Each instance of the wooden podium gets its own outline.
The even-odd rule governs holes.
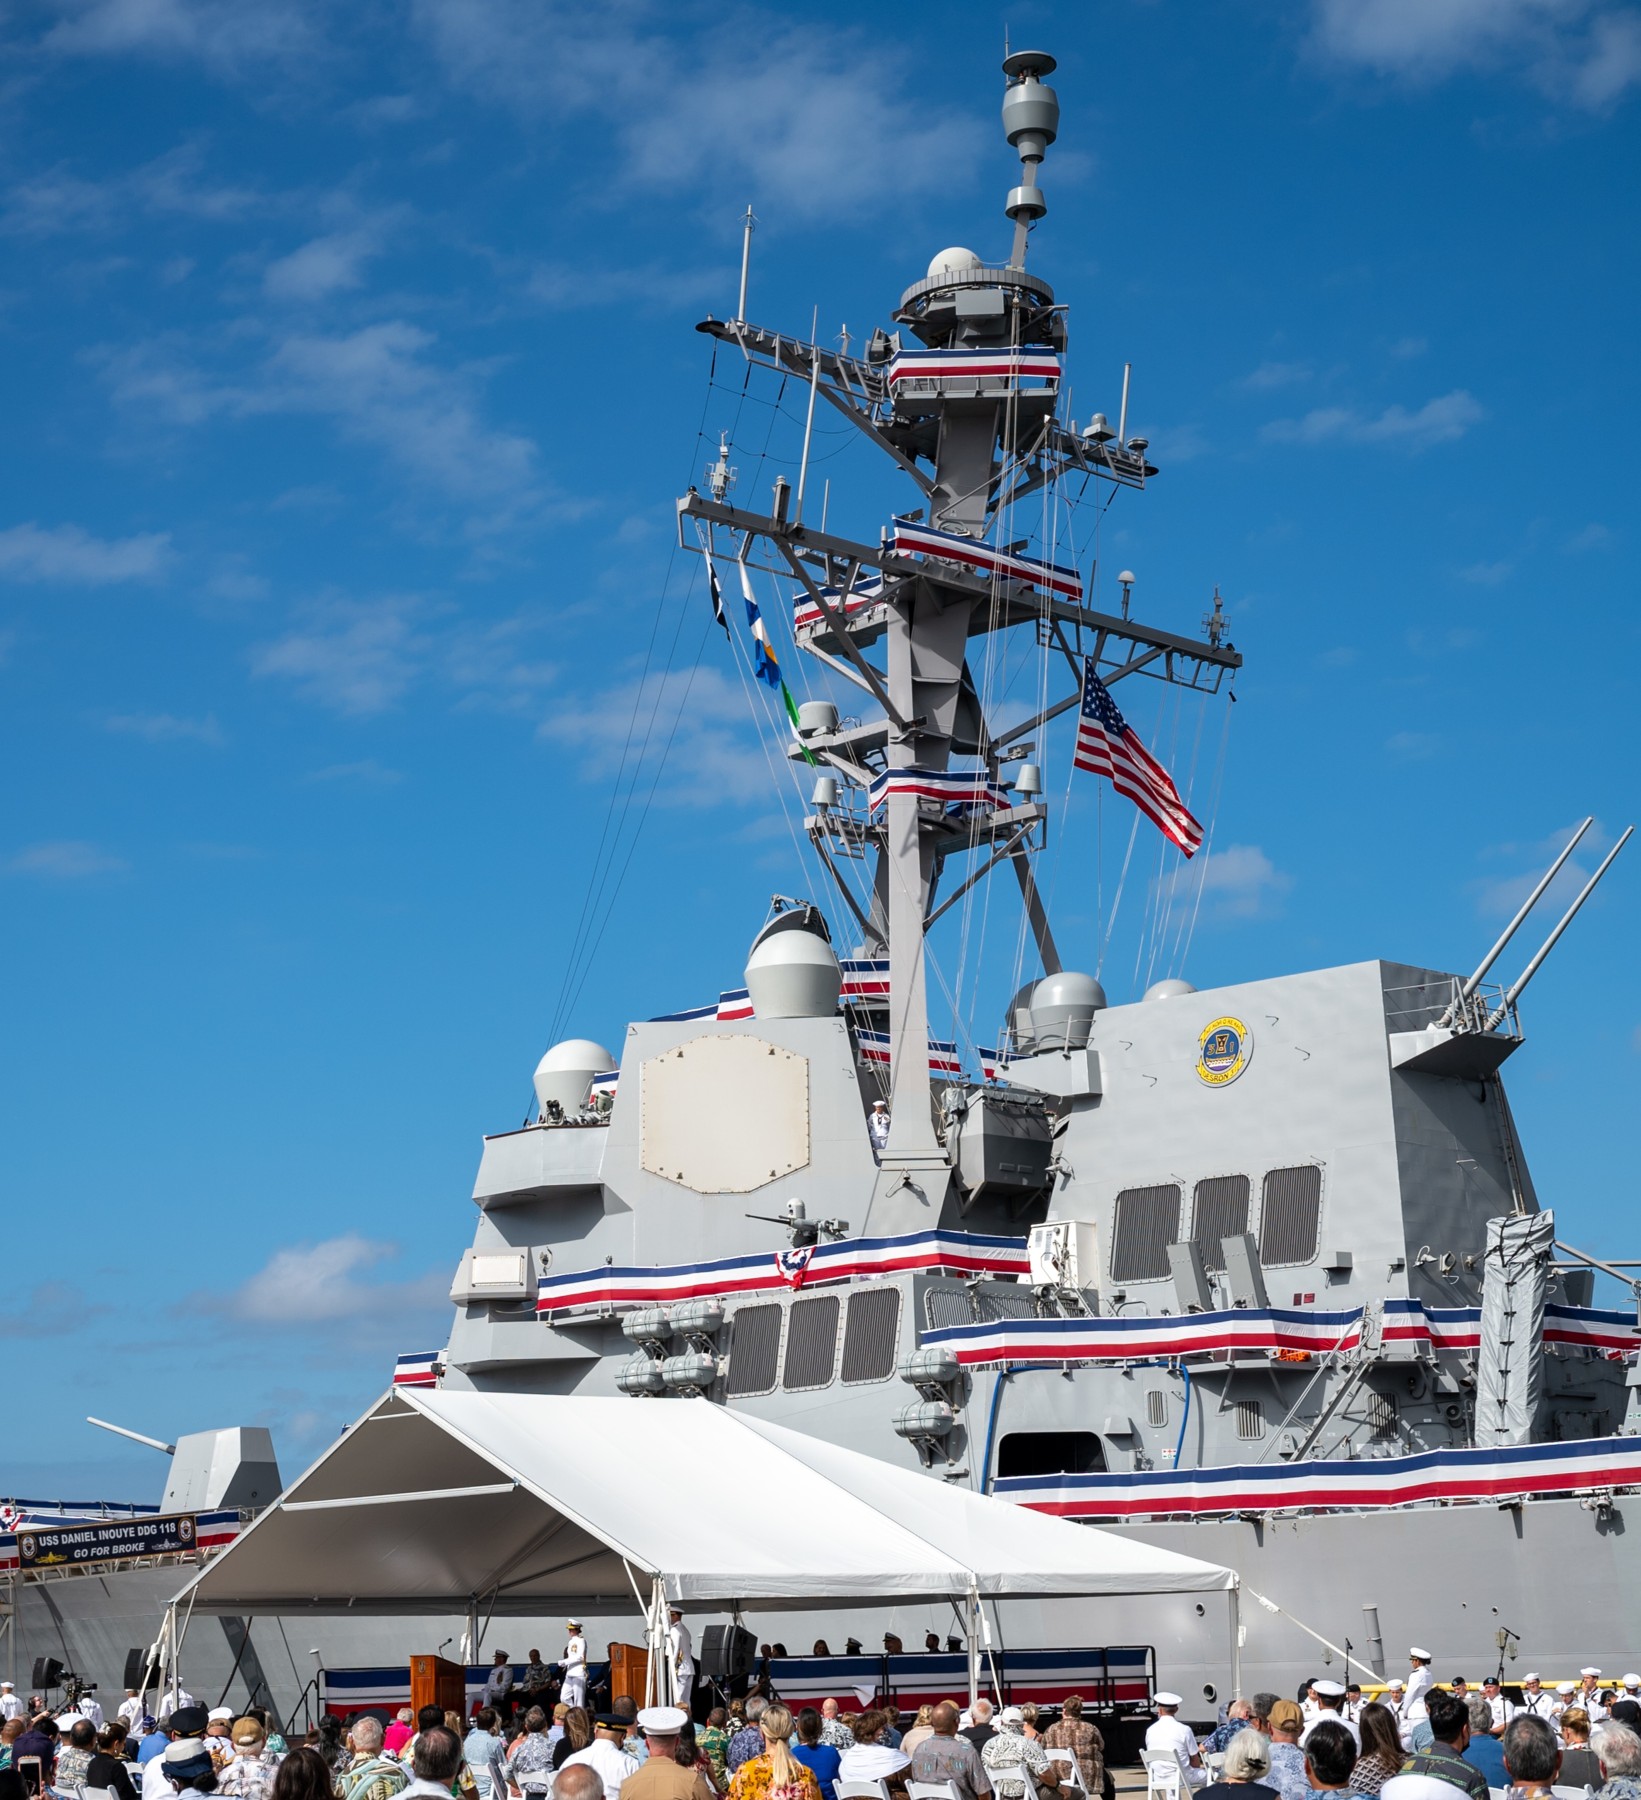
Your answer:
[[[613,1642],[609,1647],[611,1703],[625,1695],[630,1697],[640,1708],[646,1704],[646,1690],[648,1671],[648,1654],[646,1648]]]
[[[410,1702],[413,1712],[431,1704],[466,1719],[466,1674],[464,1666],[434,1654],[412,1656],[410,1663]]]

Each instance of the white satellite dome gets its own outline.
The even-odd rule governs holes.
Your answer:
[[[1095,1011],[1106,1007],[1107,1001],[1102,985],[1093,977],[1076,971],[1062,971],[1041,979],[1033,987],[1029,1004],[1033,1035],[1038,1049],[1082,1049],[1089,1043]]]
[[[1144,992],[1143,999],[1147,1001],[1161,1000],[1193,994],[1197,991],[1193,984],[1181,978],[1167,978],[1153,984]]]
[[[610,1051],[593,1040],[577,1038],[561,1041],[543,1055],[534,1073],[534,1086],[539,1106],[545,1111],[549,1101],[554,1101],[567,1112],[578,1112],[587,1102],[593,1077],[616,1069],[616,1060]]]
[[[755,1016],[760,1019],[824,1017],[835,1013],[841,989],[841,971],[821,913],[810,905],[783,913],[767,924],[755,940],[745,968],[745,979]]]
[[[965,247],[953,246],[939,251],[931,261],[928,271],[930,277],[951,273],[968,272],[983,266],[979,254]]]

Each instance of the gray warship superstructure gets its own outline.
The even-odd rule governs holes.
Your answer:
[[[678,505],[680,544],[712,562],[714,589],[760,570],[789,584],[795,642],[849,685],[860,719],[809,700],[787,752],[814,792],[805,826],[847,954],[813,901],[777,902],[736,989],[716,1005],[631,1023],[617,1051],[571,1039],[542,1058],[533,1122],[485,1140],[449,1346],[420,1376],[453,1387],[632,1395],[635,1409],[697,1394],[959,1482],[1231,1563],[1274,1607],[1246,1609],[1245,1681],[1281,1689],[1354,1641],[1359,1674],[1416,1640],[1472,1666],[1524,1642],[1535,1661],[1632,1662],[1641,1551],[1624,1530],[1641,1464],[1636,1309],[1591,1306],[1595,1260],[1557,1244],[1552,1210],[1535,1190],[1500,1075],[1523,1041],[1517,1004],[1548,943],[1508,989],[1487,980],[1572,844],[1473,975],[1376,960],[1198,991],[1171,977],[1124,1005],[1063,963],[1033,871],[1049,818],[1042,768],[1053,730],[1064,765],[1092,671],[1119,696],[1155,679],[1206,705],[1241,665],[1217,603],[1196,637],[1136,621],[1092,608],[1078,572],[1031,543],[1025,498],[1077,486],[1141,488],[1154,474],[1143,438],[1063,417],[1066,310],[1026,261],[1030,229],[1046,210],[1036,174],[1059,123],[1049,57],[1021,52],[1006,62],[1005,129],[1022,162],[1006,262],[945,250],[856,357],[756,325],[738,315],[700,328],[753,366],[800,384],[884,453],[911,503],[880,536],[816,528],[786,480],[743,504],[731,492],[731,443]],[[995,1054],[929,1040],[929,934],[978,881],[1010,877],[1039,972],[1019,987]],[[1164,1670],[1195,1702],[1223,1692],[1228,1658],[1200,1603],[1172,1602],[1144,1615]],[[1068,687],[1003,727],[987,686],[990,643],[1028,632]],[[1091,1642],[1086,1612],[1005,1607],[1010,1642]],[[869,1115],[882,1099],[890,1121],[879,1145]],[[1321,1649],[1287,1614],[1327,1627]]]

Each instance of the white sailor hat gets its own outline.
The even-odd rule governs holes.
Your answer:
[[[566,1620],[566,1624],[572,1628],[581,1629],[582,1622],[577,1618],[571,1617]]]
[[[1426,1649],[1416,1646],[1410,1646],[1408,1652],[1410,1656],[1427,1662],[1432,1660],[1432,1653]]]
[[[208,1714],[208,1722],[212,1723],[233,1720],[236,1716],[235,1709],[225,1706],[220,1706],[210,1710]]]
[[[1575,1682],[1567,1681],[1559,1684],[1556,1691],[1562,1695],[1572,1695],[1577,1691]]]
[[[1599,1677],[1601,1674],[1601,1669],[1594,1667],[1585,1667],[1580,1670],[1580,1677]]]
[[[1341,1683],[1328,1679],[1319,1679],[1311,1683],[1313,1691],[1320,1696],[1327,1698],[1343,1698],[1347,1689]]]
[[[1154,1703],[1160,1707],[1172,1707],[1176,1708],[1183,1704],[1182,1696],[1168,1691],[1157,1691],[1154,1696]]]
[[[683,1708],[672,1706],[657,1706],[643,1709],[637,1714],[637,1724],[641,1732],[661,1736],[678,1735],[690,1716]]]
[[[1387,1688],[1401,1689],[1405,1689],[1405,1682],[1399,1677],[1393,1677],[1387,1684]]]
[[[1523,1683],[1536,1683],[1540,1681],[1540,1675],[1536,1672],[1528,1672],[1523,1677]]]
[[[1627,1673],[1622,1678],[1623,1685],[1627,1688],[1641,1687],[1641,1674]]]

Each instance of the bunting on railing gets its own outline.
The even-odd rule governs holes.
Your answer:
[[[1341,1309],[1234,1308],[1197,1314],[1000,1320],[925,1331],[922,1344],[950,1349],[962,1365],[975,1366],[1121,1362],[1230,1354],[1327,1353],[1354,1349],[1361,1341],[1363,1308]],[[1427,1308],[1414,1298],[1385,1301],[1380,1342],[1436,1353],[1474,1350],[1480,1343],[1480,1308]],[[1641,1336],[1633,1312],[1547,1305],[1543,1341],[1625,1356],[1641,1349]]]
[[[1515,1447],[1450,1449],[1394,1458],[1222,1466],[1179,1473],[1155,1470],[1102,1474],[999,1478],[993,1486],[996,1495],[1035,1510],[1073,1519],[1197,1517],[1297,1509],[1372,1510],[1435,1502],[1494,1502],[1610,1489],[1641,1484],[1641,1439],[1633,1436]]]
[[[861,1061],[887,1067],[892,1061],[890,1034],[860,1029],[855,1034]],[[962,1058],[955,1043],[942,1042],[931,1038],[928,1042],[930,1073],[940,1075],[961,1075],[963,1071]]]
[[[834,616],[840,609],[846,619],[883,599],[884,582],[881,574],[868,575],[862,572],[845,599],[843,590],[834,586],[823,586],[820,591]],[[794,597],[794,629],[811,627],[827,620],[827,611],[805,590],[800,590]]]
[[[971,381],[1017,385],[1057,383],[1062,376],[1062,359],[1053,351],[1040,348],[964,348],[910,349],[897,352],[889,362],[887,380],[891,392],[905,383]]]
[[[583,1271],[543,1275],[538,1283],[537,1311],[542,1314],[622,1308],[698,1298],[778,1290],[791,1285],[767,1252],[707,1262],[641,1267],[602,1266]],[[1023,1278],[1030,1270],[1023,1238],[933,1230],[908,1235],[818,1244],[804,1267],[804,1287],[907,1271]]]
[[[908,794],[945,805],[984,811],[1008,809],[1012,804],[1011,792],[996,782],[983,770],[932,770],[916,768],[889,769],[874,777],[867,789],[869,811],[877,811],[891,794]]]
[[[437,1384],[438,1365],[445,1352],[441,1350],[427,1353],[410,1353],[399,1355],[396,1359],[393,1375],[393,1386],[398,1387],[433,1387]]]
[[[1000,549],[972,537],[896,518],[887,535],[887,548],[900,555],[936,558],[959,563],[973,571],[1019,581],[1081,603],[1084,583],[1078,570]]]
[[[842,980],[840,998],[844,1002],[866,1002],[888,999],[890,992],[890,962],[886,959],[844,959],[839,963]]]

